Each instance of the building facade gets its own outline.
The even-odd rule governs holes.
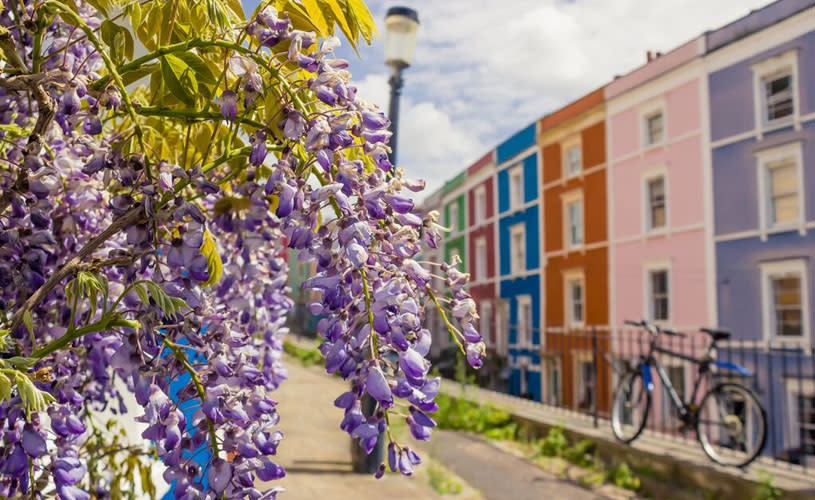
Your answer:
[[[508,362],[510,369],[509,391],[513,394],[540,400],[541,395],[540,374],[541,308],[542,304],[540,235],[541,225],[539,186],[540,156],[537,144],[537,125],[533,123],[500,144],[495,151],[498,209],[497,219],[498,231],[498,250],[496,257],[499,273],[498,297],[506,303],[508,334]]]
[[[815,463],[815,365],[812,361],[815,284],[815,1],[778,1],[707,35],[707,58],[710,116],[712,179],[715,220],[716,279],[719,325],[731,330],[738,347],[754,345],[757,351],[740,360],[758,373],[752,381],[770,415],[771,434],[766,452],[797,462]]]
[[[467,225],[466,202],[466,186],[467,174],[465,170],[445,183],[442,189],[443,210],[443,218],[444,224],[449,230],[444,239],[444,256],[446,262],[452,262],[454,256],[458,256],[461,261],[458,267],[463,271],[467,271],[466,248],[466,229]]]
[[[608,411],[610,389],[609,370],[604,356],[608,350],[608,336],[594,336],[598,329],[605,335],[609,323],[608,302],[608,253],[606,167],[606,146],[604,92],[601,88],[546,116],[539,123],[539,143],[542,153],[542,210],[544,218],[543,238],[545,295],[545,332],[542,352],[544,357],[542,371],[543,400],[548,403],[589,411],[596,400],[600,411]],[[603,361],[598,364],[595,354]]]
[[[438,359],[442,351],[451,345],[450,335],[442,319],[440,314],[435,307],[428,306],[424,327],[431,332],[432,340],[430,354],[430,358],[434,360]],[[441,217],[444,210],[443,199],[443,188],[439,188],[425,198],[422,204],[421,211],[425,215],[435,210]],[[431,248],[424,244],[422,245],[421,258],[432,262],[441,262],[445,260],[445,246],[443,243],[437,248]],[[433,277],[432,282],[433,290],[443,290],[443,281],[437,277]],[[443,224],[443,219],[439,221]]]

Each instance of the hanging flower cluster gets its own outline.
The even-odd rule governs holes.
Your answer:
[[[315,263],[316,273],[303,284],[318,297],[308,308],[323,317],[318,326],[327,373],[339,373],[352,387],[333,403],[344,411],[340,425],[369,453],[386,432],[389,468],[409,475],[420,461],[414,451],[396,442],[387,428],[391,418],[405,418],[415,439],[430,438],[440,379],[428,376],[431,333],[421,326],[427,308],[437,308],[471,366],[480,367],[485,347],[476,329],[477,311],[465,288],[468,277],[451,264],[419,261],[420,242],[436,247],[441,235],[436,213],[418,214],[411,194],[423,190],[424,182],[407,180],[388,160],[389,121],[379,110],[357,98],[346,61],[333,57],[340,39],[306,29],[302,7],[295,1],[264,2],[248,23],[227,1],[215,0],[206,6],[151,1],[125,5],[114,18],[105,9],[109,2],[4,1],[0,21],[0,46],[5,64],[0,77],[0,303],[5,314],[0,315],[0,496],[12,498],[33,492],[80,500],[111,487],[111,474],[89,472],[99,451],[89,446],[95,412],[105,409],[134,415],[148,427],[142,436],[161,460],[177,499],[273,498],[279,489],[267,484],[286,473],[273,459],[283,436],[272,393],[287,376],[281,359],[285,317],[292,305],[287,293],[286,247],[298,250],[300,260]],[[134,59],[131,32],[113,22],[123,15],[128,17],[148,54]],[[366,35],[367,10],[345,20]],[[367,394],[377,402],[373,415],[362,414],[361,399]],[[433,274],[447,280],[444,293],[430,288]],[[133,392],[138,408],[126,407],[122,391]],[[203,450],[209,454],[204,465],[192,459]],[[215,19],[214,24],[197,22],[203,14]]]

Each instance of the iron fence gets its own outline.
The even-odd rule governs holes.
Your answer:
[[[594,426],[606,425],[611,413],[613,392],[620,374],[638,362],[639,357],[648,352],[650,336],[642,331],[601,327],[527,329],[524,335],[518,335],[518,325],[508,325],[509,338],[527,340],[507,343],[508,392],[592,421]],[[716,358],[745,368],[752,373],[748,375],[732,370],[714,369],[712,382],[737,381],[754,391],[767,413],[768,433],[762,460],[815,470],[815,350],[811,344],[791,341],[760,341],[730,340],[718,343]],[[710,337],[702,332],[688,332],[685,337],[660,337],[658,345],[685,357],[655,353],[679,396],[686,402],[698,404],[708,387],[703,383],[694,401],[689,401],[699,366],[690,359],[699,359],[709,352]],[[654,374],[654,390],[646,430],[663,438],[696,441],[695,432],[682,429],[675,408],[659,378]]]

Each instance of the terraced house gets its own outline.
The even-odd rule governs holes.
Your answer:
[[[608,322],[608,248],[606,186],[606,145],[604,91],[600,88],[543,118],[539,123],[538,142],[542,152],[542,192],[544,225],[543,238],[545,294],[545,332],[543,346],[543,402],[589,411],[600,393],[599,411],[607,411],[610,391],[609,369],[604,356],[610,347],[606,335],[597,343],[594,335],[599,329],[606,334]],[[595,357],[595,344],[599,351],[599,357]]]
[[[444,224],[449,230],[444,239],[444,257],[446,262],[451,262],[456,255],[461,261],[459,268],[463,271],[467,271],[466,250],[466,236],[465,232],[467,219],[466,208],[466,188],[465,183],[467,176],[466,170],[445,183],[442,189],[443,216]]]
[[[511,369],[509,388],[511,393],[539,400],[541,395],[540,372],[541,313],[542,299],[541,295],[540,208],[539,186],[540,156],[536,141],[537,125],[533,123],[500,144],[495,151],[498,209],[497,215],[499,250],[496,257],[499,270],[499,298],[506,302],[508,314],[508,364]]]
[[[495,216],[496,212],[495,175],[495,163],[494,152],[490,151],[466,169],[467,223],[466,233],[468,262],[467,269],[471,276],[470,292],[477,304],[480,317],[479,328],[491,355],[486,366],[487,377],[492,387],[504,387],[503,369],[507,352],[506,309],[505,302],[497,299],[497,284],[496,235]]]
[[[731,330],[742,362],[758,372],[752,381],[770,415],[771,439],[765,452],[797,462],[815,463],[815,364],[812,360],[815,284],[815,1],[779,1],[706,35],[715,228],[716,274],[719,324]],[[755,349],[745,353],[744,344]]]

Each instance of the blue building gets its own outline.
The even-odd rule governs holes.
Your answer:
[[[537,144],[537,129],[534,123],[515,134],[496,148],[496,164],[498,209],[497,214],[499,287],[499,297],[503,302],[508,326],[508,364],[510,371],[509,389],[510,393],[541,400],[540,356],[541,329],[541,268],[540,233],[541,221],[539,188],[540,154]]]
[[[815,0],[781,0],[706,35],[706,57],[710,113],[710,135],[716,280],[719,325],[732,331],[733,340],[721,354],[755,370],[757,375],[749,380],[767,408],[770,430],[766,453],[800,463],[815,463],[815,363],[812,359],[815,285]]]

